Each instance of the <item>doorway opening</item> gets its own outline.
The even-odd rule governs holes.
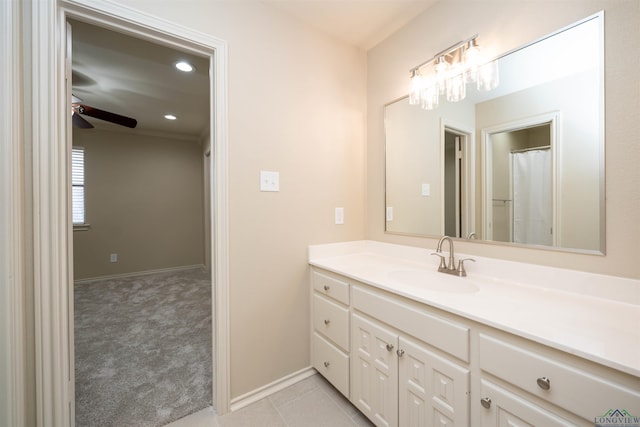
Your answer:
[[[180,270],[180,267],[192,267],[196,264],[208,269],[207,277],[208,283],[209,307],[213,309],[213,316],[210,308],[209,343],[209,351],[212,359],[208,371],[214,373],[213,382],[209,377],[210,391],[208,405],[212,405],[222,413],[228,411],[226,377],[216,378],[215,373],[220,372],[217,364],[221,363],[224,367],[225,357],[220,363],[217,356],[228,351],[226,345],[216,345],[226,340],[225,328],[226,304],[224,296],[226,292],[226,269],[225,254],[220,253],[226,246],[226,237],[224,231],[215,236],[212,230],[226,226],[224,217],[226,205],[214,203],[220,199],[219,194],[225,195],[226,181],[216,179],[219,173],[224,174],[226,158],[226,131],[224,127],[213,129],[214,118],[224,111],[225,105],[219,101],[220,110],[215,113],[212,106],[221,98],[215,95],[215,89],[220,88],[225,76],[218,74],[215,78],[210,70],[217,70],[214,53],[224,54],[223,45],[216,42],[210,43],[194,43],[187,40],[152,31],[147,28],[142,29],[132,24],[117,23],[112,17],[108,22],[96,19],[96,14],[92,13],[91,18],[77,12],[66,14],[66,18],[77,23],[90,26],[94,25],[94,29],[102,31],[112,29],[121,36],[133,38],[162,47],[201,57],[205,65],[200,67],[204,74],[208,87],[200,88],[199,92],[204,96],[206,130],[198,128],[198,137],[186,136],[180,133],[172,134],[143,126],[129,134],[113,128],[110,123],[102,124],[94,122],[96,129],[89,129],[85,132],[97,132],[84,139],[91,140],[95,147],[102,143],[101,149],[105,148],[105,138],[120,143],[127,141],[143,140],[142,145],[133,143],[125,149],[135,149],[134,145],[137,145],[138,156],[137,165],[142,170],[141,160],[150,164],[158,163],[153,148],[153,143],[174,138],[173,144],[178,150],[186,151],[180,145],[190,145],[190,164],[196,170],[197,182],[191,181],[193,188],[189,191],[198,193],[200,226],[204,231],[197,236],[200,240],[195,251],[200,254],[200,262],[186,262],[182,259],[174,262],[175,265],[167,265],[155,264],[150,267],[147,263],[141,267],[133,265],[133,273],[141,272],[147,273],[151,270]],[[69,282],[69,314],[68,318],[69,330],[69,358],[71,385],[69,396],[72,424],[74,419],[75,403],[73,386],[74,360],[74,335],[73,284]],[[81,86],[100,85],[94,73],[74,73],[73,91],[68,84],[68,99],[72,92],[84,90]],[[103,171],[111,169],[111,175],[115,177],[122,174],[124,164],[113,160],[118,158],[113,156],[106,160],[113,162],[110,166],[102,167]],[[119,99],[126,98],[123,88],[126,84],[114,87],[113,82],[108,82],[109,94]],[[71,146],[77,142],[72,136],[70,120],[65,125],[67,132],[67,154],[71,159]],[[91,211],[89,209],[85,229],[76,233],[88,233],[93,228],[101,228],[97,222],[92,223]],[[111,264],[123,261],[122,254],[110,249],[102,248],[109,252],[108,259]],[[138,198],[148,202],[150,192],[146,182],[138,192]],[[74,269],[73,243],[70,238],[67,245],[70,269]],[[158,222],[158,217],[162,217],[166,210],[161,207],[155,215],[147,215],[146,222]],[[103,109],[115,109],[107,106],[110,100],[109,96],[95,100],[94,104],[99,103]],[[131,221],[133,213],[125,208],[129,205],[123,202],[119,206],[124,214],[128,214]],[[184,251],[179,247],[169,249],[176,255],[182,256]],[[218,277],[218,293],[214,292],[212,276]],[[150,82],[137,80],[141,90],[146,89]],[[185,206],[182,199],[173,203],[165,203],[165,208],[169,205]],[[135,164],[137,160],[125,155],[118,157]],[[87,171],[88,180],[96,177],[95,170]],[[129,276],[130,271],[123,272],[119,271],[112,276]],[[105,45],[96,46],[98,53],[104,53]],[[71,224],[72,209],[65,210]],[[225,308],[222,313],[216,311],[221,305]],[[144,56],[150,52],[143,52],[141,56],[146,60],[151,59]],[[184,162],[182,171],[190,169]],[[189,209],[182,209],[182,214],[188,213]],[[216,321],[222,317],[223,321],[221,325]],[[160,184],[170,185],[170,180]],[[193,96],[187,102],[194,103]],[[130,181],[131,187],[135,187],[134,181]],[[109,276],[109,274],[97,273],[97,275]],[[132,245],[123,245],[123,249]],[[164,175],[171,175],[168,170]],[[88,199],[93,196],[87,193]],[[90,44],[85,38],[83,42]],[[105,105],[100,103],[106,99]],[[174,235],[174,241],[179,239]],[[138,231],[140,226],[133,229]],[[223,298],[218,300],[221,293]],[[168,64],[169,68],[174,64]],[[217,386],[223,383],[223,387]],[[145,122],[139,120],[140,124]],[[69,182],[69,193],[71,187]],[[214,182],[216,187],[214,192]]]
[[[475,152],[473,141],[473,132],[462,127],[445,124],[442,129],[443,177],[442,201],[443,217],[442,225],[443,229],[442,234],[452,237],[463,238],[473,238],[475,234],[475,200],[474,196],[475,180],[474,164]]]
[[[558,112],[543,115],[482,130],[484,143],[483,158],[483,234],[487,240],[515,243],[554,246],[558,244],[558,235],[557,218],[560,206],[556,191],[560,178],[555,172],[560,142],[557,132],[559,117]]]

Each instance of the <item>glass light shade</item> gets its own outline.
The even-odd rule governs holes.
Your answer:
[[[440,93],[444,94],[446,90],[446,82],[448,75],[449,67],[448,63],[443,56],[439,56],[434,66],[436,76],[437,84]]]
[[[499,83],[499,72],[498,61],[492,61],[479,67],[478,70],[477,86],[478,90],[484,91],[488,91],[493,89],[497,87]]]
[[[409,99],[409,103],[412,105],[416,105],[420,104],[421,91],[423,88],[423,80],[420,75],[418,70],[412,71],[411,83],[411,87]]]
[[[439,91],[435,83],[433,83],[423,89],[421,93],[421,106],[423,109],[430,110],[437,108],[439,101]]]
[[[466,97],[466,86],[464,76],[460,65],[452,74],[447,83],[447,91],[446,95],[448,101],[453,102],[458,102]]]
[[[465,77],[465,83],[477,82],[478,67],[480,60],[480,50],[478,45],[476,39],[472,39],[474,40],[469,41],[465,49],[464,55]]]

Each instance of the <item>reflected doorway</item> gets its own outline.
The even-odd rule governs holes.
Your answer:
[[[496,241],[550,246],[554,244],[554,173],[554,121],[548,121],[499,131],[490,134],[485,146],[490,173],[485,179],[486,191],[485,205],[489,208],[486,227],[488,239]]]
[[[461,238],[469,238],[474,230],[474,209],[473,190],[474,186],[473,173],[473,158],[472,137],[470,132],[445,126],[443,130],[443,190],[442,194],[443,202],[443,235]]]

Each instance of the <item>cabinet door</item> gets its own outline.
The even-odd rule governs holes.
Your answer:
[[[576,425],[543,409],[521,397],[483,379],[481,383],[482,400],[476,403],[483,406],[481,410],[481,427],[567,427]]]
[[[352,330],[351,337],[352,341],[351,366],[351,401],[376,425],[380,427],[394,427],[398,425],[397,412],[398,407],[397,380],[398,376],[396,351],[398,340],[398,336],[390,330],[379,324],[354,313],[352,317]]]
[[[469,407],[470,375],[469,370],[445,359],[428,349],[423,345],[400,336],[399,343],[398,361],[399,367],[399,424],[404,427],[419,427],[423,426],[446,427],[469,427]]]

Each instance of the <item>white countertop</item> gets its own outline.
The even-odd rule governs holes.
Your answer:
[[[367,284],[552,347],[627,373],[640,377],[640,280],[636,280],[458,254],[455,259],[475,257],[476,263],[465,262],[468,277],[462,278],[437,272],[438,257],[430,256],[432,250],[368,241],[309,246],[309,264],[328,270]]]

